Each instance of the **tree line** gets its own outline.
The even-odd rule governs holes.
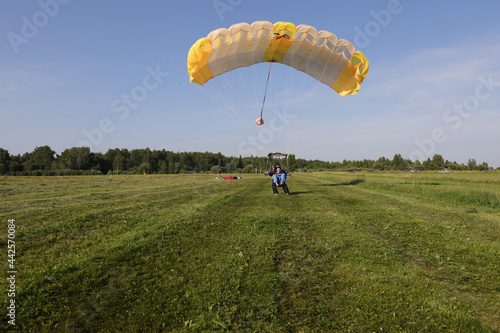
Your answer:
[[[89,147],[79,147],[67,148],[59,155],[48,146],[37,147],[31,152],[20,155],[10,155],[7,149],[0,148],[0,175],[98,175],[116,173],[178,174],[183,173],[214,173],[220,168],[226,173],[258,173],[267,171],[275,161],[270,161],[268,157],[243,157],[225,156],[220,153],[202,152],[176,152],[164,150],[152,150],[148,148],[131,150],[118,148],[110,149],[105,153],[97,152],[91,152]],[[395,154],[392,159],[381,157],[376,160],[369,160],[365,159],[361,161],[347,160],[340,162],[332,162],[317,160],[308,160],[297,158],[291,153],[284,166],[288,171],[309,171],[372,170],[407,170],[411,169],[428,170],[439,170],[444,168],[454,170],[479,170],[490,169],[486,162],[478,164],[472,157],[465,165],[446,160],[440,155],[436,154],[431,158],[421,162],[405,159],[399,154]]]

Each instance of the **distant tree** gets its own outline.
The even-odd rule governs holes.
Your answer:
[[[149,163],[143,163],[137,167],[138,174],[139,173],[144,173],[149,174],[151,171],[151,167]]]
[[[426,159],[428,160],[423,161],[422,165],[422,169],[426,170],[430,170],[434,169],[433,163],[432,162],[430,158]]]
[[[475,170],[474,169],[477,164],[475,159],[473,158],[469,158],[467,163],[467,167],[471,170]]]
[[[7,150],[0,148],[0,174],[4,174],[8,173],[10,169],[10,165],[11,159],[9,152]]]
[[[121,154],[117,154],[119,155],[116,155],[114,160],[113,163],[113,170],[119,171],[123,171],[125,168],[125,159]]]
[[[151,156],[151,151],[148,147],[144,149],[135,149],[131,151],[130,152],[128,167],[132,168],[133,167],[137,167],[141,165],[142,163],[146,163],[150,164]]]
[[[61,166],[64,168],[68,168],[72,170],[89,170],[92,165],[92,154],[89,147],[75,147],[69,148],[64,150],[59,158]]]
[[[446,167],[452,170],[461,170],[463,169],[456,161],[450,162],[451,161],[446,161],[445,164]]]
[[[241,169],[238,167],[239,163],[239,159],[235,158],[232,158],[230,162],[229,160],[225,165],[224,168],[227,173],[230,173],[237,172]]]
[[[150,164],[151,162],[151,152],[150,148],[146,148],[142,150],[142,163],[146,163]]]
[[[221,165],[225,164],[226,157],[219,152],[220,153],[217,153],[215,157],[218,160],[215,162],[217,165]]]
[[[168,153],[167,151],[167,158],[166,156],[168,170],[168,174],[174,174],[175,172],[175,157],[174,153],[169,151]]]
[[[255,171],[255,167],[251,164],[249,164],[247,165],[241,169],[241,172],[244,173],[254,173]]]
[[[384,164],[379,162],[375,162],[372,167],[374,168],[372,169],[379,170],[383,170],[385,169],[385,165]]]
[[[13,155],[12,157],[11,155],[10,166],[10,172],[14,174],[24,171],[24,161],[23,156],[19,155]]]
[[[210,173],[214,173],[213,174],[217,173],[217,172],[221,167],[218,165],[213,165],[210,169]]]
[[[370,160],[364,159],[362,165],[362,167],[368,169],[372,169],[373,167],[374,161]]]
[[[389,169],[392,167],[392,163],[391,160],[383,156],[376,160],[376,161],[373,166],[374,169],[380,170],[384,170]],[[376,167],[375,168],[375,163],[378,166]]]
[[[107,174],[109,170],[113,169],[112,168],[112,161],[108,161],[105,156],[105,155],[99,152],[95,153],[93,153],[93,168],[96,170],[100,170],[103,174]]]
[[[181,152],[179,158],[179,160],[181,171],[189,171],[194,170],[196,166],[195,163],[194,158],[194,154],[190,152]]]
[[[158,162],[158,168],[157,172],[161,174],[167,174],[168,172],[168,166],[166,161],[164,160],[162,160]]]
[[[297,162],[294,154],[290,154],[287,159],[287,167],[289,172],[295,171],[297,168]]]
[[[433,169],[441,169],[445,166],[445,162],[443,157],[441,155],[437,154],[435,154],[432,159]]]
[[[113,163],[116,156],[116,155],[120,154],[120,150],[117,148],[115,149],[110,149],[105,153],[104,157],[106,161],[110,164],[111,168],[113,167]]]
[[[408,166],[406,162],[402,157],[400,154],[395,154],[392,161],[392,166],[394,170],[402,170],[407,169]]]
[[[207,152],[203,152],[205,153],[197,153],[196,156],[196,161],[195,163],[197,172],[198,171],[205,172],[205,171],[209,171],[209,165],[213,163],[210,163],[211,156],[211,153]]]
[[[422,165],[420,161],[418,160],[416,160],[413,164],[414,167],[418,169],[421,169],[422,167]]]
[[[235,171],[235,166],[229,161],[228,160],[224,166],[224,169],[226,173],[231,173]]]
[[[489,168],[489,166],[487,162],[484,162],[476,166],[476,169],[481,170],[488,170]]]
[[[59,168],[59,163],[58,159],[56,159],[52,161],[51,165],[50,170],[58,170]]]
[[[240,155],[238,159],[236,167],[239,169],[242,169],[244,167],[243,162],[241,155]]]
[[[138,166],[143,162],[142,149],[132,149],[130,153],[130,158],[129,160],[130,166]]]
[[[51,165],[55,158],[56,153],[48,146],[36,147],[34,151],[30,154],[28,159],[27,164],[30,170],[50,170]]]
[[[152,150],[150,158],[151,172],[154,173],[163,173],[163,174],[167,173],[167,165],[165,160],[167,155],[165,150],[164,149],[160,151],[156,150]],[[164,168],[161,172],[160,169],[161,167],[165,167]]]

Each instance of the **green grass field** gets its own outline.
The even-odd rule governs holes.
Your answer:
[[[499,332],[500,325],[500,172],[408,173],[296,173],[288,182],[292,196],[273,195],[269,178],[262,175],[243,175],[243,180],[216,180],[214,175],[155,175],[59,177],[0,177],[1,254],[2,329],[12,329],[7,317],[8,293],[8,219],[15,219],[16,327],[20,331],[71,332],[183,332],[194,331],[301,332]]]

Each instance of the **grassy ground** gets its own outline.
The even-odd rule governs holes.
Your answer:
[[[500,173],[357,173],[303,173],[288,180],[291,196],[273,195],[269,178],[261,175],[243,175],[243,180],[216,180],[214,175],[165,175],[53,177],[0,177],[0,204],[2,261],[0,267],[7,276],[7,220],[16,219],[16,328],[23,331],[70,332],[169,331],[317,332],[322,331],[359,332],[499,332],[500,326]],[[12,328],[6,315],[8,281],[3,277],[0,286],[3,303],[1,328]]]

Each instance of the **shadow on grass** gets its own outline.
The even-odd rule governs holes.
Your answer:
[[[293,196],[298,195],[309,194],[314,192],[312,191],[302,191],[292,192],[291,190],[290,194]]]
[[[418,185],[430,185],[434,186],[439,185],[443,185],[440,183],[429,182],[421,183],[422,182],[415,183],[409,182],[406,182],[402,183],[398,183],[401,184]]]
[[[433,186],[442,185],[441,183],[431,182],[394,182],[396,183],[392,183],[392,185],[428,185]],[[389,183],[371,183],[373,184],[382,185],[386,185]]]
[[[356,185],[362,183],[366,182],[365,181],[364,179],[355,179],[348,182],[341,183],[329,184],[320,184],[316,186],[343,186]]]

